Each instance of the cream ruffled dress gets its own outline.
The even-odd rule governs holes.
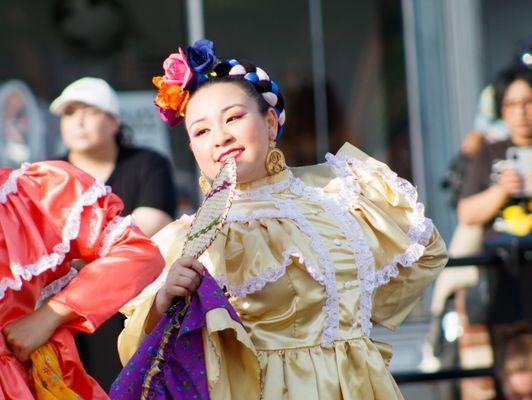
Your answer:
[[[207,316],[207,327],[204,331],[204,344],[211,399],[364,399],[403,399],[387,367],[391,354],[390,346],[372,341],[369,336],[373,322],[393,330],[405,319],[447,260],[445,244],[430,220],[424,216],[424,206],[418,202],[415,187],[392,172],[387,166],[369,157],[351,145],[345,144],[336,156],[328,154],[326,163],[309,167],[291,168],[276,175],[240,185],[222,233],[200,259],[228,294],[243,323],[245,330],[220,311]],[[165,272],[155,283],[147,287],[141,295],[124,307],[123,311],[129,318],[119,341],[119,349],[123,362],[127,362],[145,336],[144,325],[156,292],[164,282]],[[168,225],[154,239],[159,245],[169,268],[180,252],[190,218],[185,218]]]

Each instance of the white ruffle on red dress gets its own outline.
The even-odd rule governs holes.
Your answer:
[[[84,399],[107,399],[107,395],[85,371],[81,363],[74,343],[73,334],[78,331],[92,332],[104,321],[115,313],[122,305],[135,296],[161,272],[164,262],[157,248],[134,225],[131,218],[119,216],[123,206],[121,200],[106,187],[78,169],[62,161],[51,161],[24,165],[20,170],[0,169],[0,328],[30,313],[48,296],[50,301],[60,303],[78,314],[78,318],[57,330],[50,340],[57,347],[65,382]],[[8,348],[3,335],[0,335],[0,399],[32,399],[33,395],[28,377],[28,366],[18,361]],[[72,259],[87,260],[85,267],[78,273],[69,266]]]

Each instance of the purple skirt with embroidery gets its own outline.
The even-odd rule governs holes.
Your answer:
[[[202,329],[206,324],[206,312],[218,308],[225,308],[234,320],[241,323],[235,311],[226,298],[225,294],[210,275],[206,273],[199,287],[191,299],[188,309],[184,310],[184,302],[178,303],[172,307],[172,311],[165,314],[151,333],[144,341],[113,383],[109,394],[112,400],[138,400],[144,398],[152,400],[181,399],[209,399],[208,385],[205,367],[202,334]],[[173,330],[168,338],[160,359],[156,360],[162,338],[168,325],[177,323],[175,318],[179,318],[178,328]],[[143,388],[147,373],[152,366],[153,362],[159,362],[159,370],[148,379],[149,385]]]

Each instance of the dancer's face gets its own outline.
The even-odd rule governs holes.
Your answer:
[[[265,114],[260,112],[258,103],[244,91],[239,85],[229,82],[220,82],[200,88],[191,98],[187,106],[185,122],[190,141],[190,147],[201,170],[210,178],[214,178],[228,155],[231,154],[236,158],[238,181],[240,183],[252,181],[266,176],[265,160],[268,149],[269,141],[275,138],[277,131],[277,117],[275,112],[271,107]]]

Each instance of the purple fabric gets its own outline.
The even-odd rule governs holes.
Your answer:
[[[160,367],[161,371],[152,378],[148,399],[153,400],[180,399],[209,399],[208,386],[206,373],[201,329],[206,325],[205,315],[209,311],[216,308],[225,308],[234,320],[241,323],[235,311],[226,298],[225,294],[210,275],[206,273],[199,287],[193,296],[179,329],[174,331],[165,347],[163,363]],[[178,303],[175,313],[171,316],[165,314],[151,333],[144,341],[113,383],[109,394],[112,400],[137,400],[141,398],[143,381],[146,373],[152,365],[152,359],[157,353],[159,344],[167,324],[172,323],[184,306],[183,303]]]

